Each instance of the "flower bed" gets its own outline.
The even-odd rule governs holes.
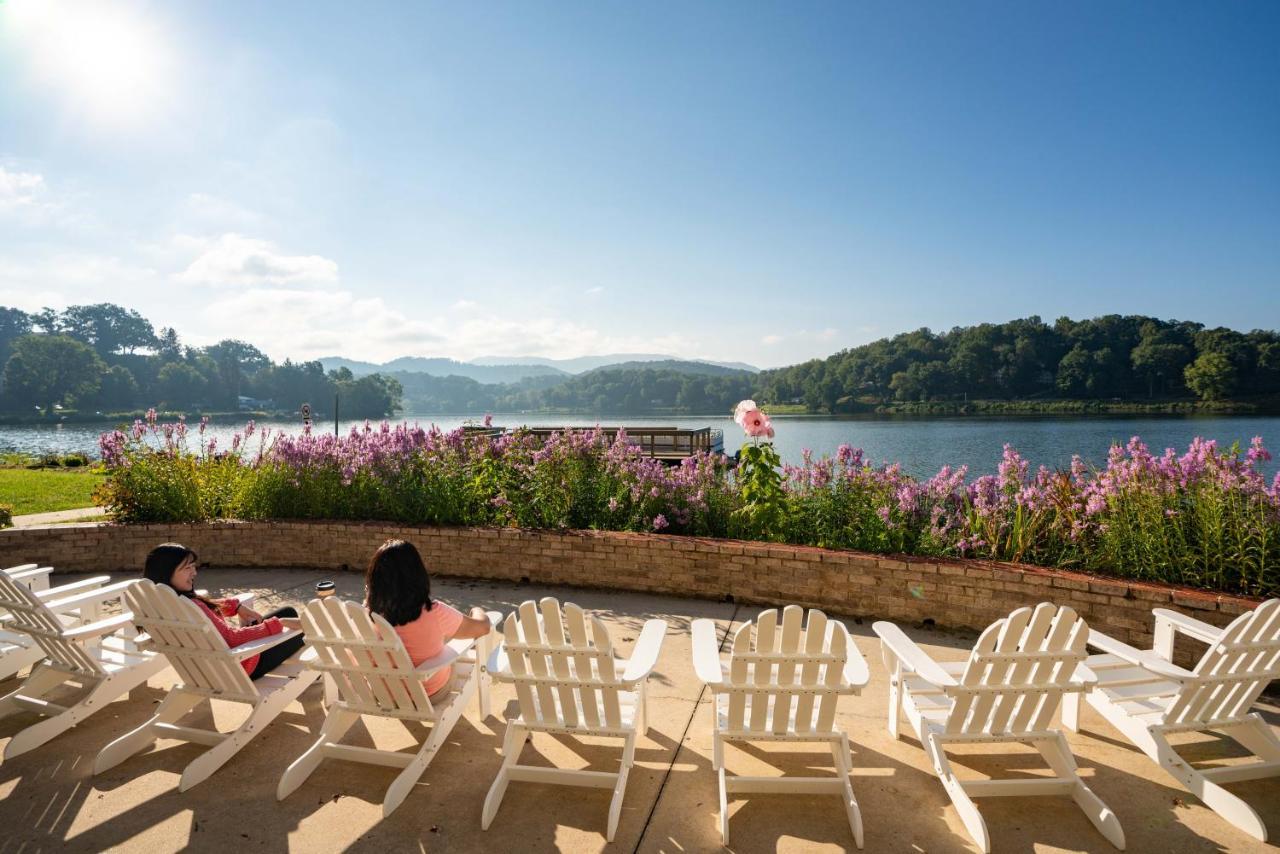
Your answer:
[[[969,480],[966,470],[945,468],[927,481],[912,479],[894,465],[872,466],[860,451],[843,445],[835,455],[780,468],[767,445],[752,445],[738,470],[723,456],[700,455],[672,468],[643,456],[620,436],[610,445],[599,431],[570,431],[543,442],[521,432],[495,438],[385,423],[352,430],[348,435],[271,435],[250,425],[223,452],[198,429],[151,419],[126,432],[105,433],[100,444],[110,477],[97,497],[122,522],[182,522],[223,518],[380,520],[413,524],[633,531],[763,540],[863,551],[945,557],[975,557],[1091,571],[1250,595],[1280,594],[1280,476],[1268,484],[1257,465],[1271,458],[1258,438],[1244,453],[1196,438],[1186,452],[1154,455],[1136,438],[1112,449],[1106,468],[1093,472],[1077,459],[1068,471],[1031,470],[1015,450],[1007,446],[996,474]]]

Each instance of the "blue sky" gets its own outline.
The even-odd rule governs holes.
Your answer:
[[[32,308],[108,300],[131,306],[197,345],[240,336],[277,357],[567,356],[626,350],[782,365],[925,325],[935,329],[1014,317],[1143,313],[1243,328],[1280,327],[1280,3],[559,3],[409,4],[0,0],[0,304]]]

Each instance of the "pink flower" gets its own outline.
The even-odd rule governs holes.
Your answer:
[[[663,514],[657,514],[653,520],[652,526],[655,531],[660,531],[668,527],[668,522]]]
[[[753,409],[743,412],[738,423],[742,426],[746,434],[753,438],[767,437],[771,439],[774,434],[769,417],[758,409]]]
[[[743,417],[749,412],[759,410],[754,400],[747,399],[739,402],[735,408],[734,413],[734,421],[743,427]]]

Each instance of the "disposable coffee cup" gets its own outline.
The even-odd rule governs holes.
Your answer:
[[[316,596],[319,598],[326,598],[334,595],[336,591],[336,586],[333,581],[325,580],[317,583],[315,587]]]

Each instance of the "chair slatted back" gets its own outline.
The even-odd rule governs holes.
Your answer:
[[[804,610],[792,604],[783,610],[779,627],[777,609],[765,610],[755,621],[739,627],[732,640],[728,679],[722,690],[728,694],[727,730],[782,734],[832,734],[839,695],[852,691],[843,674],[852,643],[844,626],[814,608],[808,612],[807,624],[802,626]]]
[[[522,603],[517,611],[509,614],[503,624],[504,646],[511,672],[503,677],[514,682],[521,714],[527,723],[556,727],[622,729],[622,711],[619,694],[623,687],[607,626],[597,617],[588,617],[579,606],[547,597],[535,604],[531,599]]]
[[[30,636],[46,657],[46,665],[65,672],[86,677],[103,678],[105,672],[100,662],[81,643],[65,638],[66,629],[60,619],[47,608],[34,591],[4,572],[0,572],[0,611],[7,611],[11,618],[5,625],[6,629],[18,630]]]
[[[948,691],[955,700],[946,720],[946,732],[953,734],[976,735],[999,733],[1043,732],[1047,729],[1065,693],[1073,688],[1071,682],[1077,666],[1086,658],[1087,624],[1070,608],[1041,603],[1034,608],[1020,608],[988,627],[976,643],[957,687]]]
[[[316,657],[307,666],[325,673],[336,682],[341,702],[352,710],[374,714],[389,713],[399,717],[435,718],[435,710],[425,690],[423,682],[395,630],[386,619],[357,603],[332,597],[310,601],[300,614],[304,634]]]
[[[49,575],[50,567],[43,567],[42,571],[21,580],[28,588],[38,591],[47,591],[50,587]],[[11,576],[39,568],[34,562],[4,569],[3,572]]]
[[[1206,651],[1195,668],[1196,680],[1186,682],[1164,714],[1163,723],[1180,725],[1237,719],[1244,716],[1270,681],[1280,677],[1280,599],[1270,599],[1253,610],[1239,616],[1224,630],[1220,640]]]
[[[125,601],[135,620],[151,637],[151,649],[164,656],[179,675],[185,689],[225,699],[256,702],[260,695],[238,659],[230,653],[227,644],[208,617],[195,602],[180,596],[168,585],[158,585],[147,579],[141,579],[124,592]]]

